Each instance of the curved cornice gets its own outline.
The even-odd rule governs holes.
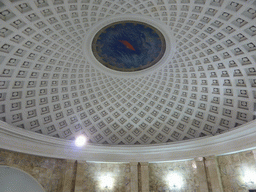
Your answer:
[[[131,162],[135,161],[140,162],[146,161],[151,162],[167,161],[189,159],[196,157],[214,155],[219,155],[236,152],[238,151],[252,149],[256,147],[256,122],[255,120],[241,126],[237,129],[218,135],[209,137],[205,137],[193,140],[167,144],[128,146],[117,146],[111,145],[107,146],[91,144],[87,144],[86,146],[79,148],[75,146],[73,141],[69,141],[51,137],[20,129],[18,129],[4,122],[0,122],[0,148],[35,155],[47,157],[91,161],[118,162]]]

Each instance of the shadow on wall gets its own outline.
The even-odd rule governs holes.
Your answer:
[[[0,166],[0,191],[21,192],[45,192],[45,191],[42,187],[32,176],[25,172],[19,169],[11,167],[5,166]]]

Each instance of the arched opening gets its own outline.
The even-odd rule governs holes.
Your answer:
[[[25,172],[19,169],[7,166],[0,166],[0,191],[7,192],[45,192],[45,191],[42,187],[32,176]]]

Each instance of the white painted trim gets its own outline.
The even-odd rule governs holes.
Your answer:
[[[123,146],[117,145],[108,145],[88,144],[80,148],[76,147],[73,141],[66,140],[43,135],[22,129],[17,128],[4,122],[0,122],[0,148],[29,154],[47,157],[78,160],[93,161],[116,162],[152,162],[169,161],[187,159],[191,159],[196,157],[214,155],[219,155],[236,152],[244,150],[256,149],[256,119],[233,130],[219,135],[171,143],[147,145],[135,145],[131,146],[127,145]]]
[[[169,64],[173,57],[176,50],[176,42],[173,34],[169,27],[161,21],[157,20],[153,18],[141,15],[133,14],[123,14],[121,15],[117,15],[110,17],[105,18],[93,25],[85,35],[83,42],[83,52],[85,53],[85,57],[89,64],[90,64],[97,69],[106,74],[117,77],[126,78],[131,78],[138,77],[150,74],[155,72],[157,68]],[[108,25],[112,23],[118,22],[120,21],[136,21],[146,23],[154,27],[160,31],[163,35],[165,39],[166,43],[166,48],[165,52],[163,56],[157,63],[150,67],[140,71],[132,72],[124,72],[113,70],[103,65],[95,58],[91,48],[92,42],[95,35],[99,30]]]

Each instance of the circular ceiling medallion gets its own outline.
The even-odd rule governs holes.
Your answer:
[[[119,77],[133,77],[142,75],[146,75],[155,71],[159,67],[170,63],[175,51],[175,40],[169,27],[157,20],[145,16],[128,14],[126,15],[122,15],[106,18],[98,22],[93,26],[90,29],[86,34],[83,45],[85,56],[89,64],[107,74]]]
[[[92,43],[92,50],[95,57],[100,63],[109,68],[115,70],[125,72],[132,72],[142,70],[150,67],[157,63],[161,59],[164,54],[166,47],[165,41],[164,37],[161,32],[154,27],[145,23],[140,22],[136,21],[122,21],[120,22],[113,23],[101,29],[95,36]]]

